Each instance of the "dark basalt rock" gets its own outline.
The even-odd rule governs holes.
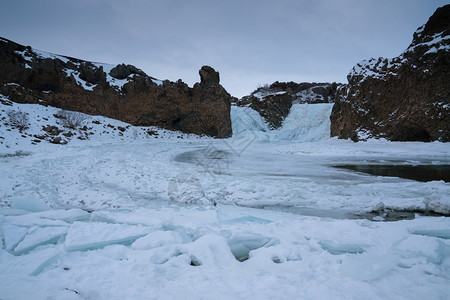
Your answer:
[[[132,74],[134,74],[142,76],[147,76],[143,71],[139,69],[132,65],[119,64],[109,72],[110,76],[111,76],[118,79],[125,79]]]
[[[103,72],[103,67],[95,67],[92,63],[86,62],[82,62],[80,65],[80,78],[92,84],[98,84],[103,83],[101,84],[106,85],[106,75],[104,71]]]
[[[436,11],[426,24],[418,29],[414,34],[413,42],[404,53],[392,59],[379,58],[361,62],[355,66],[348,76],[348,85],[338,88],[336,99],[331,116],[331,135],[341,138],[349,138],[355,141],[372,137],[383,138],[394,141],[435,141],[450,142],[450,5],[446,5]]]
[[[209,66],[204,66],[200,71],[201,81],[192,88],[180,80],[176,82],[165,80],[162,84],[134,66],[122,64],[111,69],[110,73],[106,74],[102,65],[67,57],[41,53],[8,40],[0,38],[0,92],[14,102],[49,105],[64,109],[113,118],[135,125],[144,126],[157,126],[167,129],[222,138],[231,136],[231,120],[230,115],[231,97],[219,83],[219,73]],[[114,80],[108,81],[108,75],[119,80],[127,80],[123,86],[118,87]]]
[[[268,95],[262,98],[259,98],[255,96],[250,96],[244,100],[248,101],[251,108],[259,112],[260,115],[265,119],[268,124],[270,129],[275,129],[280,128],[285,118],[288,114],[292,105],[292,96],[286,92],[282,94],[276,94]]]
[[[208,66],[204,66],[200,69],[199,74],[201,79],[201,83],[205,84],[208,83],[214,83],[219,84],[220,80],[219,73],[215,71],[212,67]]]

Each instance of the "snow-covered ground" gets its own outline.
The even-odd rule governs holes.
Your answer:
[[[92,116],[83,122],[84,129],[70,130],[61,126],[57,108],[11,103],[2,99],[0,130],[0,299],[326,299],[446,299],[450,293],[450,217],[417,215],[412,219],[383,223],[389,210],[450,212],[450,183],[442,181],[420,182],[406,179],[366,175],[333,167],[345,163],[431,165],[450,164],[450,145],[442,143],[396,143],[379,140],[358,143],[328,138],[330,104],[295,104],[281,129],[271,132],[257,113],[248,108],[232,107],[233,137],[224,141],[150,128],[134,127],[114,120]],[[22,131],[5,124],[8,110],[28,112],[30,128]],[[55,126],[59,130],[42,138],[42,127]],[[67,145],[48,143],[59,136]]]

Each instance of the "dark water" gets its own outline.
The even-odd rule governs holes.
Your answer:
[[[424,182],[442,180],[446,182],[450,182],[450,165],[382,165],[360,164],[349,164],[345,165],[337,165],[333,167],[360,172],[377,176],[397,177]]]

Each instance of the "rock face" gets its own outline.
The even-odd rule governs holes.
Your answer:
[[[201,83],[205,84],[206,83],[214,83],[219,84],[220,79],[219,74],[218,72],[217,72],[212,68],[208,66],[203,66],[199,72],[199,73],[201,79]]]
[[[378,58],[361,62],[354,67],[348,76],[348,85],[340,87],[337,92],[335,104],[331,116],[331,135],[341,138],[349,138],[356,141],[372,137],[383,138],[394,141],[435,141],[450,142],[450,4],[438,9],[424,26],[420,27],[415,33],[411,44],[403,54],[392,59]]]
[[[289,113],[292,104],[297,103],[333,103],[337,88],[341,84],[331,83],[312,83],[278,82],[269,85],[261,87],[256,90],[250,95],[234,101],[237,106],[248,106],[259,112],[259,113],[266,121],[271,129],[279,128],[282,124],[284,119]]]
[[[206,65],[200,70],[201,82],[196,84],[191,88],[179,79],[177,82],[161,81],[147,75],[141,70],[133,66],[122,64],[117,66],[90,62],[43,52],[0,38],[0,93],[6,96],[13,101],[23,103],[36,103],[85,113],[113,118],[135,125],[146,126],[156,126],[167,129],[222,138],[231,136],[231,121],[230,117],[231,97],[219,83],[219,73]]]

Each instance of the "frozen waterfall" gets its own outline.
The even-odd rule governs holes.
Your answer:
[[[264,119],[254,110],[248,107],[240,107],[232,106],[231,111],[232,126],[233,132],[233,137],[238,139],[245,138],[256,139],[260,141],[274,142],[279,141],[312,142],[330,138],[330,116],[333,104],[324,103],[322,104],[293,104],[288,115],[285,119],[282,126],[278,129],[274,130],[269,129]]]

